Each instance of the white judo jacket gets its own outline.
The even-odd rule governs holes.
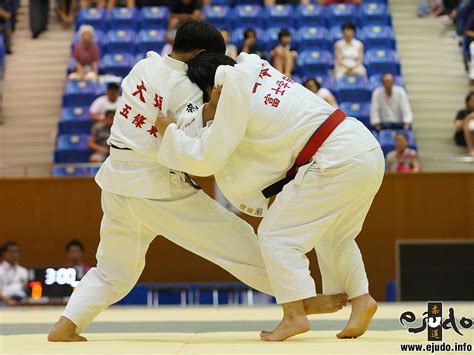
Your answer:
[[[175,124],[168,125],[159,150],[159,159],[171,168],[184,171],[194,175],[204,176],[214,174],[219,187],[232,204],[248,215],[261,216],[267,211],[268,201],[260,191],[266,187],[284,177],[299,153],[318,127],[336,110],[319,97],[279,72],[268,63],[255,55],[241,54],[237,59],[237,66],[219,66],[215,76],[215,85],[224,85],[213,123],[203,131],[201,136],[191,137]],[[341,163],[355,156],[378,147],[379,143],[365,126],[353,118],[347,118],[336,128],[314,156],[314,161],[322,170]]]
[[[197,86],[190,82],[186,75],[187,65],[168,56],[160,57],[156,52],[149,52],[146,58],[137,63],[122,83],[122,93],[115,116],[108,144],[132,150],[120,150],[111,148],[111,154],[104,163],[96,176],[96,181],[102,190],[124,196],[154,199],[170,198],[170,169],[158,162],[158,150],[161,140],[154,124],[158,113],[170,110],[179,117],[178,125],[191,135],[197,134],[197,130],[203,127],[200,109],[202,105],[202,92]]]

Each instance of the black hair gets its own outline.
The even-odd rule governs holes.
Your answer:
[[[7,252],[10,247],[16,247],[20,248],[18,244],[14,241],[10,241],[12,240],[5,242],[3,245],[2,250],[3,252]]]
[[[256,37],[256,31],[252,28],[247,28],[244,32],[244,39],[247,39],[251,33],[252,34]]]
[[[400,135],[404,137],[407,141],[409,141],[409,137],[408,136],[405,132],[401,131],[397,131],[399,132],[396,132],[395,137],[399,136]]]
[[[105,112],[105,116],[106,118],[108,117],[112,117],[112,119],[115,115],[115,111],[113,110],[109,110]]]
[[[114,90],[118,91],[119,89],[119,88],[118,84],[117,84],[113,82],[109,83],[107,85],[107,91],[110,90]]]
[[[191,82],[197,85],[202,90],[204,102],[208,102],[210,98],[208,94],[208,89],[214,87],[215,74],[217,69],[220,65],[227,65],[234,66],[237,62],[224,54],[220,54],[204,52],[188,62],[188,67],[187,74]]]
[[[322,86],[320,82],[317,78],[313,77],[307,79],[303,82],[303,86],[307,87],[306,86],[306,84],[309,82],[313,81],[317,87],[318,90],[321,89]]]
[[[356,27],[353,23],[349,22],[347,22],[343,24],[341,28],[343,32],[346,29],[350,29],[354,31],[355,33],[356,31]]]
[[[465,99],[465,101],[466,105],[467,105],[471,98],[474,97],[474,91],[472,91],[468,93]]]
[[[291,33],[288,29],[284,28],[286,29],[282,29],[278,34],[278,38],[280,42],[283,37],[289,37],[287,36],[291,37]]]
[[[85,249],[84,245],[79,240],[75,239],[68,242],[65,247],[65,251],[67,252],[69,251],[71,247],[76,246],[80,248],[83,253],[84,253]]]
[[[211,25],[202,21],[188,20],[181,25],[177,30],[173,46],[173,52],[186,53],[195,50],[203,49],[209,52],[216,53],[220,53],[224,54],[226,50],[226,46],[223,38],[218,29]]]

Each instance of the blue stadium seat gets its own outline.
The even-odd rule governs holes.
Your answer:
[[[160,53],[161,49],[166,43],[166,30],[161,29],[157,30],[141,30],[138,35],[138,53],[145,53],[149,51],[154,51]]]
[[[319,51],[313,50],[301,51],[298,57],[298,67],[302,74],[306,76],[318,76],[316,75],[326,76],[328,71],[333,65],[333,55],[328,51],[323,50]]]
[[[382,81],[381,79],[383,74],[375,74],[369,77],[369,85],[371,90],[373,90],[378,87],[382,85]],[[396,85],[404,87],[404,82],[402,77],[398,75],[395,75],[394,78],[395,85]]]
[[[370,103],[366,102],[344,102],[339,105],[342,111],[344,111],[348,116],[356,118],[362,122],[366,127],[370,128]]]
[[[82,24],[87,24],[93,26],[96,30],[100,30],[105,31],[106,29],[106,20],[105,22],[106,13],[104,9],[98,8],[83,8],[78,11],[76,22],[76,31]]]
[[[318,5],[310,4],[300,5],[297,8],[297,20],[296,22],[302,26],[326,26],[327,22],[326,7]]]
[[[376,74],[382,74],[388,72],[396,75],[400,75],[401,70],[400,65],[398,58],[397,52],[395,50],[387,49],[372,49],[365,52],[364,61],[367,68],[369,76]]]
[[[278,27],[271,27],[266,30],[265,35],[266,48],[271,51],[278,43],[278,35],[282,28]],[[288,28],[292,36],[292,42],[291,47],[295,48],[299,48],[298,43],[298,37],[296,34],[295,30],[292,28]]]
[[[110,14],[108,27],[112,30],[123,29],[128,29],[137,30],[139,23],[139,18],[137,10],[134,8],[120,7],[116,7],[111,10]]]
[[[347,22],[351,22],[356,24],[356,14],[357,16],[356,6],[352,4],[334,4],[329,6],[329,12],[327,18],[328,22],[330,26],[341,25]]]
[[[151,7],[143,7],[140,12],[139,16],[140,28],[143,29],[166,29],[168,26],[169,16],[170,12],[168,7],[160,6],[155,6]]]
[[[267,7],[265,16],[266,20],[267,27],[279,27],[283,28],[287,27],[292,27],[294,19],[294,10],[293,6],[288,4],[284,5],[279,4],[277,5]]]
[[[342,29],[340,25],[335,25],[330,28],[330,37],[333,43],[334,43],[339,40],[342,39],[343,35],[342,34]],[[364,42],[364,36],[363,32],[359,29],[357,27],[355,38],[360,40]]]
[[[99,67],[102,74],[111,74],[123,77],[127,76],[130,71],[135,63],[135,56],[129,53],[117,53],[115,54],[109,54],[105,55],[102,59]]]
[[[88,106],[75,106],[71,107],[64,107],[62,110],[60,119],[58,125],[58,134],[89,134],[93,123],[90,118]]]
[[[230,6],[232,5],[232,0],[211,0],[210,4],[213,5]]]
[[[203,13],[205,20],[210,23],[216,27],[221,28],[230,28],[231,24],[231,9],[229,6],[214,5],[208,6],[204,8]]]
[[[382,49],[382,48],[389,49],[396,49],[396,43],[393,32],[392,28],[388,26],[370,25],[363,27],[362,31],[364,39],[364,45],[366,50],[377,48]]]
[[[146,58],[146,53],[144,52],[139,52],[135,57],[135,61],[136,63],[145,58]]]
[[[332,46],[330,45],[330,41],[328,41],[329,34],[326,28],[321,26],[317,27],[313,26],[311,27],[303,27],[298,31],[299,45],[299,50],[314,49],[318,48],[323,49],[332,50]]]
[[[106,36],[104,32],[100,30],[95,30],[94,42],[98,44],[100,48],[101,54],[102,55],[106,53],[107,51],[107,40]],[[73,40],[71,46],[71,50],[73,50],[74,46],[81,41],[81,40],[79,32],[76,32],[73,37]]]
[[[379,135],[377,131],[375,130],[371,130],[371,132],[373,135],[377,140],[378,142],[379,140]]]
[[[397,132],[401,132],[405,133],[408,138],[408,147],[416,150],[417,148],[413,131],[400,129],[400,130],[387,129],[379,131],[379,141],[381,145],[383,151],[385,155],[394,150],[395,148],[395,135]]]
[[[68,165],[64,166],[54,166],[52,170],[52,176],[57,177],[81,177],[88,176],[90,175],[89,170],[87,167],[81,167],[73,165]]]
[[[391,19],[387,4],[378,3],[370,2],[368,3],[363,3],[359,8],[359,23],[362,25],[376,24],[380,25],[382,24],[387,25],[391,25]]]
[[[69,80],[66,84],[64,93],[63,98],[63,107],[70,106],[88,106],[97,96],[96,92],[97,88],[96,82],[92,81],[83,81]]]
[[[124,30],[120,29],[118,30],[111,30],[107,32],[108,46],[108,53],[121,53],[119,52],[135,53],[136,47],[136,35],[135,31],[131,30]]]
[[[54,161],[57,163],[70,163],[87,162],[91,153],[88,147],[88,140],[90,136],[85,134],[75,134],[71,135],[58,135],[57,140],[56,147],[54,155]]]
[[[259,27],[259,28],[263,27],[264,21],[262,6],[258,5],[238,5],[234,7],[233,15],[234,23],[234,27],[240,27],[244,26],[251,27]]]
[[[232,39],[231,42],[236,45],[239,50],[242,46],[244,38],[244,32],[250,27],[240,27],[242,28],[237,28],[232,31],[232,36],[231,34]],[[252,28],[255,30],[257,38],[257,44],[263,48],[267,48],[266,41],[266,35],[264,31],[260,28]]]
[[[337,79],[337,84],[339,92],[338,97],[339,102],[369,102],[371,98],[371,93],[369,89],[368,80],[367,78],[359,76],[344,76]]]

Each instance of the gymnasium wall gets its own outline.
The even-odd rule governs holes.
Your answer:
[[[363,229],[357,240],[362,251],[370,281],[371,292],[379,300],[383,300],[386,282],[395,278],[395,240],[410,239],[474,239],[474,173],[424,173],[411,175],[387,175],[370,211]],[[99,228],[101,216],[100,191],[92,178],[71,178],[61,179],[39,178],[35,179],[0,179],[0,244],[10,239],[18,242],[22,247],[22,264],[29,266],[61,265],[64,261],[64,246],[68,240],[76,238],[84,242],[86,249],[86,262],[93,266],[95,252],[99,239]],[[141,279],[142,282],[166,282],[221,281],[233,280],[232,276],[209,262],[186,251],[162,238],[157,238],[152,244],[147,256],[147,265]],[[214,182],[209,178],[199,180],[205,191],[212,194]],[[314,253],[310,254],[312,270],[319,285],[319,275]],[[258,225],[259,219],[245,217],[254,227]]]

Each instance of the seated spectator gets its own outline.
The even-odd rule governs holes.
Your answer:
[[[166,36],[167,42],[163,47],[161,53],[160,53],[162,57],[164,57],[170,54],[172,51],[177,30],[175,29],[169,29],[167,32]]]
[[[58,19],[61,24],[66,27],[70,27],[75,22],[75,18],[77,13],[77,6],[78,4],[76,0],[57,0],[54,9]]]
[[[202,6],[199,0],[177,0],[171,2],[170,12],[171,12],[169,23],[169,28],[177,28],[179,23],[183,18],[190,17],[196,20],[202,20],[202,15],[201,10]]]
[[[115,111],[117,109],[119,96],[119,88],[118,84],[114,83],[108,83],[106,94],[95,99],[92,103],[90,107],[90,116],[92,120],[97,122],[104,121],[106,112],[111,111]]]
[[[470,45],[474,40],[474,12],[472,12],[467,21],[464,29],[463,48],[463,54],[466,64],[467,64],[470,58]]]
[[[89,161],[99,163],[105,161],[109,154],[110,148],[107,142],[109,137],[115,114],[115,111],[107,111],[104,120],[101,122],[96,122],[92,128],[91,135],[89,139],[88,144],[89,148],[95,152],[90,156]]]
[[[83,262],[83,258],[85,250],[84,246],[79,240],[75,239],[67,243],[65,247],[66,259],[65,267],[72,267],[77,269],[79,275],[79,279],[83,277],[91,268]]]
[[[337,41],[335,45],[335,57],[336,61],[335,66],[335,77],[341,77],[345,75],[349,75],[366,76],[366,69],[363,65],[364,46],[362,42],[354,38],[356,33],[356,28],[354,24],[350,23],[347,23],[342,26],[343,38]]]
[[[395,143],[396,149],[388,154],[386,158],[386,171],[390,172],[405,173],[416,173],[421,171],[421,165],[416,151],[412,149],[408,148],[408,138],[404,133],[398,132],[395,137]]]
[[[302,85],[323,99],[331,105],[331,106],[336,107],[338,106],[337,102],[334,96],[327,88],[323,88],[320,83],[318,79],[314,78],[308,78]]]
[[[100,50],[98,46],[94,41],[95,32],[93,27],[89,25],[82,25],[79,30],[81,41],[74,46],[73,55],[76,65],[76,70],[69,75],[69,80],[98,80],[98,63],[100,59]]]
[[[240,51],[240,52],[244,52],[250,54],[255,54],[259,56],[263,59],[265,59],[265,53],[263,49],[257,43],[257,38],[256,31],[250,28],[244,32],[244,40],[243,45]]]
[[[221,33],[223,37],[226,44],[226,52],[225,54],[235,60],[238,54],[237,52],[237,48],[234,44],[230,43],[230,33],[228,29],[221,29]]]
[[[470,82],[470,90],[473,91],[474,91],[474,41],[470,44],[469,48],[470,54],[470,68],[469,72]]]
[[[127,7],[128,8],[134,8],[135,6],[135,0],[108,0],[107,5],[108,8],[111,9],[118,5],[123,5]]]
[[[7,241],[3,247],[3,261],[0,265],[0,301],[2,301],[8,305],[17,305],[26,301],[26,290],[28,279],[28,274],[27,269],[19,265],[20,255],[20,247],[15,241]]]
[[[470,92],[465,99],[466,107],[458,112],[455,121],[455,132],[454,139],[457,145],[467,147],[468,153],[472,156],[474,156],[474,96],[474,92]]]
[[[12,25],[11,23],[12,15],[12,3],[8,1],[4,0],[0,0],[0,31],[3,35],[3,40],[6,54],[12,54],[11,47]]]
[[[372,126],[378,130],[382,128],[398,128],[411,129],[413,118],[411,107],[405,89],[394,84],[393,74],[387,73],[382,76],[382,86],[375,89],[372,94],[371,105],[371,113],[370,118]]]
[[[417,11],[417,15],[420,17],[434,16],[438,16],[442,14],[443,11],[442,0],[423,0],[422,4],[420,4]]]
[[[277,46],[273,49],[272,54],[273,63],[272,64],[277,70],[283,73],[290,78],[295,66],[295,59],[297,56],[297,52],[291,46],[291,41],[292,39],[290,31],[287,29],[282,29],[278,35],[279,42]]]

